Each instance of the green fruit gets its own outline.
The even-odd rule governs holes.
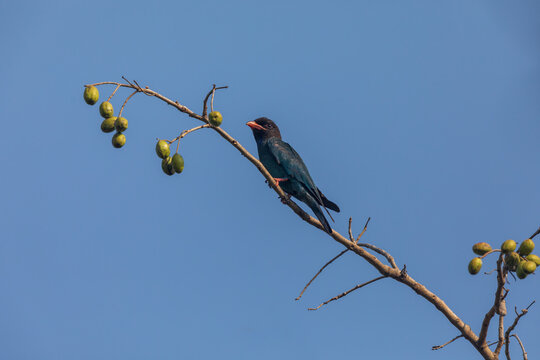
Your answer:
[[[102,117],[107,118],[108,118],[112,117],[114,113],[113,106],[110,102],[106,101],[104,102],[102,102],[99,108],[99,111]]]
[[[221,125],[223,118],[220,112],[216,111],[212,111],[209,115],[209,123],[214,126],[217,127],[218,127]]]
[[[104,119],[102,123],[101,124],[101,130],[106,133],[109,133],[115,130],[115,128],[114,124],[116,120],[116,117],[111,117]]]
[[[540,266],[540,257],[534,254],[531,254],[526,257],[527,260],[535,262],[536,265],[539,266]]]
[[[112,143],[115,148],[120,148],[124,146],[126,142],[126,138],[124,134],[120,133],[117,132],[117,133],[113,135],[112,139]]]
[[[507,266],[511,268],[516,266],[519,264],[520,260],[520,256],[516,252],[513,252],[506,254],[504,259]]]
[[[172,158],[172,163],[174,170],[176,173],[180,173],[183,171],[184,167],[184,160],[182,156],[180,154],[176,153]]]
[[[91,86],[85,88],[83,97],[84,97],[85,102],[90,105],[94,105],[99,99],[99,92],[97,88],[93,86]]]
[[[521,256],[526,256],[530,254],[534,249],[535,245],[532,239],[528,239],[524,241],[523,241],[520,246],[518,251]]]
[[[491,246],[488,243],[484,242],[479,242],[481,243],[476,243],[472,248],[474,253],[478,255],[483,255],[492,250]]]
[[[471,275],[474,275],[478,273],[481,269],[482,265],[482,261],[480,258],[476,257],[471,260],[468,266],[468,270]]]
[[[524,270],[523,266],[526,261],[521,261],[518,265],[516,270],[516,274],[519,279],[523,279],[527,277],[527,273]]]
[[[513,252],[516,248],[516,242],[513,240],[507,240],[502,244],[501,249],[503,253],[508,253]]]
[[[128,127],[128,122],[126,118],[122,117],[118,117],[116,120],[114,125],[117,132],[124,132]]]
[[[172,159],[171,157],[167,157],[162,160],[162,164],[161,164],[163,172],[168,175],[170,176],[174,174],[175,172],[175,171],[172,164]]]
[[[156,152],[158,156],[159,157],[163,159],[167,158],[170,154],[170,146],[168,142],[164,140],[159,140],[156,145]]]
[[[523,270],[526,274],[530,274],[534,272],[536,270],[537,266],[535,262],[533,261],[524,261],[522,266]]]

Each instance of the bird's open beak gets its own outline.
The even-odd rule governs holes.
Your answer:
[[[263,130],[264,132],[265,128],[258,124],[253,121],[250,121],[246,123],[246,125],[253,129],[259,130]]]

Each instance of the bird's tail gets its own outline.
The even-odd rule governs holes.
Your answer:
[[[319,206],[315,204],[315,205],[311,207],[312,210],[318,219],[321,223],[325,231],[329,234],[333,233],[332,232],[332,230],[327,220],[324,215]]]

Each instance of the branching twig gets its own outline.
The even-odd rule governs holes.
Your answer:
[[[207,101],[211,95],[213,99],[213,93],[214,94],[216,90],[224,89],[228,88],[228,86],[224,86],[218,87],[217,88],[215,84],[213,84],[212,90],[209,91],[205,98],[203,102],[203,108],[202,117],[206,119],[207,113]],[[213,105],[213,100],[212,101],[212,107]]]
[[[463,334],[457,336],[445,343],[441,345],[433,346],[432,345],[432,350],[438,350],[443,348],[447,345],[460,338],[464,336]]]
[[[358,289],[363,287],[374,282],[387,277],[388,276],[381,276],[367,282],[357,285],[351,289],[344,292],[326,301],[315,308],[308,308],[308,310],[317,310],[323,306],[331,302],[339,299]]]
[[[527,314],[529,309],[535,302],[534,300],[531,304],[524,309],[522,309],[521,313],[517,314],[517,308],[515,308],[516,317],[513,322],[510,326],[505,333],[505,352],[507,359],[510,359],[509,348],[509,339],[511,335],[511,332],[514,330],[518,323],[521,318],[522,317]],[[524,355],[524,359],[526,359],[526,353],[523,348],[522,344],[520,344],[522,347]]]

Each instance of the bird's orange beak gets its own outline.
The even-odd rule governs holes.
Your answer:
[[[245,124],[251,128],[251,129],[262,130],[263,130],[264,132],[265,128],[258,124],[253,121],[250,121]]]

